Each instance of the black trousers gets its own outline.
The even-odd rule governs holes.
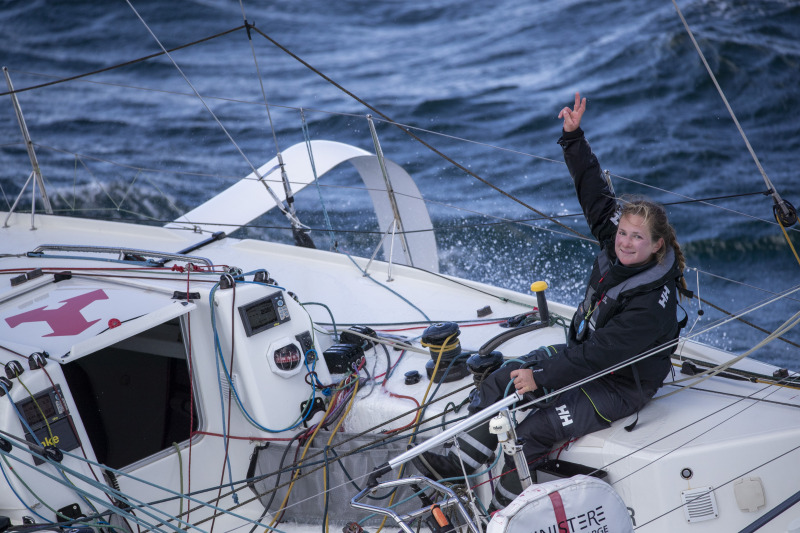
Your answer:
[[[655,394],[657,387],[643,383],[641,388],[632,381],[610,375],[564,392],[546,407],[536,409],[517,425],[517,437],[523,441],[523,450],[528,461],[532,466],[544,459],[556,443],[575,438],[609,427],[612,422],[634,414]],[[471,414],[483,409],[504,397],[507,387],[511,381],[510,372],[521,367],[520,363],[510,362],[486,378],[472,394],[468,409]],[[513,394],[513,384],[508,392]]]

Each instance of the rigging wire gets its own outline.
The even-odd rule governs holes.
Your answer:
[[[278,511],[274,513],[274,517],[270,524],[270,528],[276,525],[280,522],[280,518],[285,509],[295,483],[300,474],[300,468],[307,452],[317,434],[323,426],[326,419],[331,413],[334,407],[334,402],[331,402],[329,405],[322,418],[317,424],[313,432],[306,442],[301,456],[299,462],[295,462],[293,466],[294,473],[286,493]],[[355,398],[358,389],[359,379],[356,374],[354,382],[354,393],[352,394],[351,401]]]
[[[644,465],[616,479],[613,484],[619,483],[631,476],[647,468],[676,451],[707,434],[754,406],[765,401],[768,396],[777,392],[780,388],[773,385],[769,385],[746,396],[733,395],[739,398],[732,403],[723,406],[713,412],[704,414],[693,421],[686,423],[681,427],[653,441],[646,443],[634,450],[604,465],[603,469],[623,461],[640,451],[650,448],[656,444],[685,431],[689,428],[725,411],[746,400],[753,400],[750,404],[710,427],[706,430],[686,441],[678,445],[673,449],[656,458]],[[775,389],[762,398],[753,397],[771,388]],[[798,408],[795,403],[791,407]]]
[[[169,523],[176,521],[184,527],[204,532],[198,525],[213,518],[209,517],[194,524],[189,524],[169,512],[159,509],[156,504],[171,500],[185,499],[210,509],[222,513],[227,513],[234,517],[249,522],[253,520],[231,511],[238,506],[229,509],[223,509],[208,502],[204,502],[193,497],[194,494],[216,490],[218,487],[212,487],[193,493],[181,494],[164,486],[160,486],[145,479],[98,463],[89,459],[62,450],[64,456],[76,459],[81,462],[109,471],[119,476],[128,478],[172,495],[169,499],[153,503],[146,503],[107,485],[96,482],[77,471],[63,465],[54,463],[51,459],[39,454],[46,449],[10,433],[0,430],[0,435],[7,437],[12,444],[21,450],[58,468],[101,491],[115,496],[123,501],[133,502],[129,507],[138,509],[160,523],[174,530],[178,533],[185,533],[183,529]],[[28,466],[23,460],[0,449],[0,453],[4,457],[8,457]],[[64,484],[62,480],[43,470],[37,469],[42,475],[46,476],[59,483]],[[102,504],[102,500],[91,493],[84,491],[84,495]],[[161,519],[147,512],[148,508],[166,517]],[[142,522],[145,527],[157,530],[153,525]],[[109,512],[125,512],[120,508],[114,508]],[[131,515],[130,519],[139,522],[138,518]],[[281,530],[273,530],[280,533]]]
[[[791,219],[791,212],[794,208],[787,207],[787,202],[782,199],[767,175],[753,149],[746,135],[705,57],[696,40],[694,35],[675,0],[671,0],[685,29],[693,44],[707,72],[718,92],[758,169],[762,176],[767,187],[771,192],[776,207],[779,208],[785,220]],[[796,213],[793,214],[794,221],[786,225],[793,225],[797,218]]]
[[[729,368],[733,365],[767,344],[772,341],[786,331],[790,330],[800,322],[800,311],[773,332],[750,349],[724,363],[688,378],[685,380],[695,380],[691,383],[683,388],[687,388],[706,380]],[[674,394],[681,391],[680,389],[661,396],[663,398]]]
[[[2,382],[0,382],[4,394],[8,399],[22,426],[29,434],[35,438],[36,434],[20,410],[16,403],[14,403],[8,390]],[[49,437],[53,439],[53,433],[48,420],[34,395],[24,383],[18,374],[15,379],[25,390],[33,403],[39,415],[45,423]],[[97,510],[91,502],[85,497],[83,493],[67,476],[64,472],[56,466],[55,469],[60,474],[64,481],[64,486],[74,491],[96,514]],[[19,481],[23,483],[30,492],[30,487],[27,486],[17,472],[12,467],[12,470]],[[55,513],[57,517],[63,518],[62,514],[47,506],[44,502],[40,500],[49,509]]]
[[[295,201],[290,182],[280,149],[275,128],[262,77],[249,25],[246,18],[243,1],[239,0],[243,18],[247,32],[248,41],[250,46],[263,100],[274,142],[276,155],[280,169],[282,181],[288,209],[292,216],[296,217]],[[293,234],[298,245],[302,245],[308,247],[314,247],[313,243],[304,228],[292,219]]]
[[[684,201],[664,202],[663,205],[674,205],[694,203],[699,203],[737,215],[768,224],[779,225],[774,221],[708,202],[712,200],[727,199],[761,194],[769,195],[770,191],[744,193],[733,195],[718,196],[698,199],[617,174],[611,174],[613,177],[667,194],[682,197]],[[34,143],[37,149],[45,149],[66,154],[71,154],[78,158],[92,160],[121,167],[148,173],[168,173],[174,175],[179,175],[237,180],[248,179],[258,180],[258,178],[250,178],[174,170],[155,169],[130,165],[86,154],[80,154],[50,146]],[[420,199],[429,204],[440,205],[454,210],[466,212],[500,220],[514,220],[437,201],[413,197],[409,195],[404,195],[414,199]],[[540,218],[530,218],[518,219],[522,222],[528,221],[549,220],[583,215],[544,215]],[[597,242],[576,232],[564,233],[553,229],[536,226],[537,229],[542,229],[553,233],[572,236],[581,239]],[[372,190],[364,187],[321,184],[317,181],[317,187],[365,190]],[[447,137],[451,136],[399,123],[388,122],[400,128],[423,131]],[[518,151],[512,151],[530,158],[536,158],[563,165],[564,163],[532,154]],[[68,209],[67,212],[93,211],[102,210],[102,208]],[[173,201],[166,197],[150,179],[146,180],[169,202]],[[251,225],[246,225],[242,227],[285,229],[278,227]],[[362,118],[363,116],[344,113],[326,112],[332,114]],[[502,147],[481,143],[477,143],[498,150],[507,150]],[[170,223],[174,220],[160,220],[150,217],[155,222]],[[205,222],[201,223],[225,226],[225,223],[213,222]],[[800,233],[800,229],[788,226],[789,230]],[[263,177],[264,182],[279,182]],[[134,215],[142,215],[136,212],[121,210]],[[461,138],[456,138],[463,142],[476,142]],[[179,213],[183,213],[174,204],[173,208]],[[303,108],[288,108],[303,112]],[[336,230],[341,233],[349,230]],[[116,211],[116,209],[105,209],[109,211]],[[358,231],[348,231],[353,234]],[[430,231],[428,230],[414,230],[418,231]],[[55,210],[61,212],[66,210]],[[273,104],[272,107],[279,107]]]
[[[720,205],[709,203],[704,199],[693,199],[692,197],[673,191],[668,190],[660,187],[612,173],[611,176],[654,190],[664,193],[684,198],[688,201],[680,202],[665,203],[662,205],[675,205],[683,203],[692,203],[696,202],[742,217],[772,225],[777,225],[771,219],[763,218]],[[761,194],[766,196],[771,194],[771,189],[760,193],[745,193],[745,195],[752,195]],[[793,231],[800,233],[800,229],[792,228]],[[710,198],[707,200],[713,200],[719,198]]]
[[[269,104],[267,98],[262,76],[260,70],[256,52],[252,40],[250,29],[250,25],[247,21],[243,1],[239,0],[239,2],[244,22],[243,26],[247,31],[247,35],[251,50],[263,101],[275,146],[276,153],[280,153],[280,150],[275,127],[273,122]],[[283,165],[281,161],[281,167],[283,170]]]
[[[766,178],[766,175],[763,176]],[[735,116],[734,119],[735,121]],[[677,7],[677,6],[676,5],[676,7]],[[724,96],[723,97],[724,99]],[[726,101],[726,103],[727,103],[727,102]],[[748,145],[749,147],[749,144]],[[754,155],[754,157],[755,157],[755,156]],[[779,222],[780,224],[780,221]],[[791,243],[790,242],[790,244],[791,244]]]
[[[70,81],[80,78],[86,77],[97,73],[153,58],[175,50],[192,46],[241,29],[245,29],[249,32],[251,28],[272,42],[281,49],[316,73],[335,85],[338,88],[355,99],[368,107],[370,107],[360,99],[322,74],[313,67],[287,49],[259,31],[252,25],[246,22],[246,24],[218,34],[171,49],[169,51],[165,51],[155,54],[103,69],[72,77],[59,79],[48,83],[29,87],[15,91],[13,92],[22,92],[20,91],[35,89],[61,82]],[[403,131],[412,135],[416,138],[418,137],[410,133],[411,130],[429,133],[459,140],[459,141],[468,142],[493,148],[494,149],[507,151],[541,159],[541,160],[563,164],[563,162],[557,161],[544,157],[534,155],[516,150],[511,150],[506,148],[495,146],[466,139],[455,136],[439,133],[421,128],[414,127],[395,122],[382,115],[386,122],[396,126]],[[768,188],[768,193],[775,194],[774,188],[768,178],[764,175]],[[273,104],[265,104],[269,107],[286,107],[289,109],[294,109],[287,106],[277,106]],[[183,93],[175,93],[190,96],[200,97],[195,91],[194,95]],[[154,90],[140,87],[124,86],[144,90],[148,90],[152,91]],[[335,113],[319,110],[319,111],[333,114],[348,115],[344,113]],[[745,214],[735,211],[731,211],[736,214],[743,215]],[[747,141],[745,136],[745,140],[752,153],[752,149]],[[758,166],[758,161],[753,154],[753,156]],[[224,100],[237,101],[233,99],[222,99]],[[378,110],[373,109],[373,111],[380,114]],[[753,217],[759,220],[764,221],[764,219]],[[624,179],[628,179],[620,176],[615,176]],[[628,180],[636,183],[640,183],[633,180]],[[677,194],[670,191],[665,191],[673,194]],[[722,98],[725,99],[724,94],[721,94]],[[7,93],[0,93],[0,95],[9,94]],[[726,99],[725,101],[727,106],[729,107]],[[713,78],[713,73],[709,72]],[[699,51],[702,58],[702,52]],[[248,103],[253,104],[253,102],[245,102]],[[735,121],[735,115],[732,115]],[[100,82],[91,82],[94,83],[102,83]],[[641,183],[644,185],[649,186],[649,185]],[[42,75],[40,74],[34,74],[35,75]],[[652,187],[657,189],[657,187]],[[542,214],[542,216],[547,216]]]
[[[729,479],[714,487],[715,490],[728,485],[740,479],[745,475],[756,471],[767,465],[785,457],[799,450],[800,450],[800,445],[798,445],[753,467],[746,471],[736,476]],[[640,525],[637,527],[643,527],[683,507],[690,504],[701,496],[698,496],[698,498],[668,510],[663,513]]]
[[[770,332],[766,329],[731,312],[705,299],[701,298],[698,292],[694,297],[698,300],[699,304],[705,304],[714,309],[734,318],[738,321],[746,325],[763,333],[769,334]],[[778,336],[776,339],[781,341],[797,348],[800,348],[800,344],[797,343],[783,336]],[[746,286],[772,294],[777,296],[777,293],[739,282],[734,282]],[[786,299],[789,300],[798,301],[797,298],[787,296]],[[702,271],[695,268],[691,268],[688,270],[694,270],[698,273]],[[703,313],[698,312],[698,318]],[[696,287],[700,286],[699,281]]]
[[[154,512],[166,515],[167,519],[161,519],[145,510],[146,504],[109,486],[98,483],[77,471],[63,465],[54,462],[51,458],[41,454],[46,449],[33,444],[16,436],[0,430],[3,435],[9,438],[13,445],[43,462],[53,466],[62,473],[67,473],[89,485],[107,494],[112,494],[124,501],[133,501],[140,504],[139,510],[157,522],[167,526],[179,533],[185,533],[179,527],[169,525],[170,514],[153,507]],[[132,521],[139,522],[149,528],[154,528],[154,526],[131,514],[119,508],[114,508],[109,512],[122,513]],[[69,487],[65,480],[38,467],[37,472],[41,475],[49,478],[59,484]],[[11,458],[26,466],[31,466],[22,459],[0,449],[0,454],[4,459]],[[62,450],[63,455],[104,468],[104,466]],[[82,495],[99,503],[107,505],[98,496],[79,488]],[[151,485],[159,489],[170,491],[164,488],[142,480],[146,484]],[[178,520],[184,525],[191,529],[192,525]],[[202,529],[197,528],[200,532],[205,533]]]
[[[327,81],[343,92],[380,116],[389,123],[396,126],[402,131],[431,151],[465,173],[526,208],[542,216],[550,218],[545,214],[490,182],[448,156],[428,143],[408,129],[399,125],[382,112],[336,82],[263,32],[253,26],[247,25],[252,29],[313,72]],[[549,219],[554,223],[562,227],[569,232],[580,234],[573,229],[555,220]]]
[[[800,257],[797,252],[788,235],[784,226],[785,225],[776,211],[775,216],[776,220],[780,226],[781,230],[795,258],[800,265]]]
[[[302,129],[311,168],[323,215],[326,228],[328,231],[331,244],[331,249],[337,248],[336,243],[336,238],[333,230],[328,211],[325,204],[319,177],[317,173],[315,161],[313,154],[312,141],[309,131],[304,111],[301,107],[300,112]]]
[[[736,195],[720,196],[701,199],[696,199],[671,191],[664,189],[619,175],[613,174],[613,176],[630,182],[669,194],[681,196],[687,200],[680,202],[667,202],[663,205],[672,205],[699,202],[715,208],[724,210],[740,216],[748,217],[763,222],[771,224],[777,223],[722,206],[706,203],[711,200],[740,197],[749,195],[762,194],[768,195],[771,191],[766,191],[762,193],[747,193]],[[397,126],[402,129],[406,129],[422,131],[437,135],[454,138],[464,142],[469,142],[483,145],[498,150],[508,150],[500,147],[483,143],[479,143],[466,139],[443,134],[394,122],[386,121]],[[155,169],[147,169],[124,164],[116,163],[112,161],[87,155],[74,154],[78,157],[89,159],[147,172],[167,172],[167,171]],[[532,154],[514,150],[512,152],[524,155],[528,157],[541,159],[547,161],[561,164],[565,163]],[[169,172],[186,175],[212,177],[220,177],[220,176],[194,172],[179,171]],[[455,206],[429,200],[425,200],[426,202],[445,206],[450,208],[468,212],[473,212],[473,211]],[[551,215],[541,218],[550,220],[560,218],[572,216],[573,215]],[[54,147],[35,145],[39,148],[68,153]],[[484,216],[506,220],[500,217],[483,213],[477,213]],[[350,114],[342,113],[326,112],[332,114],[336,114],[344,116],[351,116]],[[546,228],[536,227],[539,229],[544,229],[555,233],[559,233],[558,231]],[[167,221],[159,220],[149,217],[156,222],[172,222],[172,220]],[[595,240],[578,235],[574,235],[593,242]],[[174,209],[179,213],[182,212],[173,205]],[[247,227],[264,227],[262,226],[248,225]],[[232,176],[225,179],[240,179]],[[149,180],[147,181],[157,189],[159,189]],[[323,186],[331,187],[332,186],[317,184],[318,187]],[[153,89],[136,88],[142,90],[151,90]],[[302,112],[302,108],[288,108],[291,109],[298,109]],[[792,227],[791,231],[800,231]],[[127,211],[131,214],[138,214],[138,213]],[[187,96],[193,96],[185,93],[181,93]],[[359,117],[362,115],[351,115],[355,117]],[[264,181],[274,181],[264,178]],[[159,191],[162,197],[167,197]],[[273,107],[280,107],[282,106],[270,105]],[[560,233],[565,235],[570,235],[569,233]],[[72,211],[81,211],[74,208]],[[540,220],[538,219],[528,219],[531,220]]]
[[[231,143],[251,169],[254,174],[259,177],[259,181],[263,184],[266,190],[274,200],[277,208],[289,219],[293,226],[303,227],[302,225],[292,213],[286,210],[282,203],[266,182],[262,178],[258,170],[244,153],[241,148],[231,135],[227,129],[209,106],[203,97],[197,90],[152,30],[147,24],[129,0],[125,0],[128,5],[153,38],[188,85],[207,111],[212,117]]]
[[[246,27],[242,25],[237,27],[188,43],[173,48],[125,62],[89,72],[64,78],[59,78],[53,81],[23,88],[0,92],[0,96],[15,94],[27,91],[40,89],[46,87],[84,78],[123,67],[128,66],[149,60],[176,51],[194,46],[240,30]]]
[[[547,220],[583,217],[582,213],[553,214],[546,217],[509,218],[462,207],[444,202],[412,196],[406,193],[396,192],[396,196],[402,196],[430,204],[496,220],[492,222],[481,222],[445,225],[437,228],[396,231],[398,233],[408,234],[457,230],[478,227],[485,227],[512,224],[526,225],[534,229],[546,231],[597,244],[596,239],[580,235],[569,234],[550,228],[532,225],[527,223]],[[661,203],[665,206],[701,203],[759,221],[778,225],[780,224],[713,204],[706,203],[710,200],[728,199],[768,194],[762,191]],[[54,213],[71,213],[101,211],[120,212],[138,215],[139,218],[126,219],[121,217],[108,218],[108,220],[137,222],[141,218],[142,214],[119,207],[109,208],[94,207],[86,208],[71,207],[67,209],[54,209]],[[194,221],[199,225],[210,225],[260,229],[291,230],[291,227],[274,225],[249,223],[244,225],[214,221]],[[310,231],[324,231],[348,234],[383,235],[384,232],[373,230],[351,230],[339,228],[333,229],[327,220],[324,227],[309,227]],[[316,181],[316,187],[323,188],[347,190],[348,189],[369,192],[382,190],[358,186],[322,184]],[[151,222],[167,224],[175,221],[169,219],[147,217]],[[184,174],[192,176],[204,176],[200,174],[184,172]],[[800,230],[789,227],[790,231],[800,232]],[[173,204],[173,208],[178,211],[178,207]],[[164,194],[154,185],[162,196]]]

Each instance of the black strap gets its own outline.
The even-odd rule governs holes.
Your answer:
[[[634,377],[635,382],[640,395],[640,399],[644,400],[644,395],[638,370],[637,366],[634,363],[631,367]],[[640,406],[636,411],[636,419],[630,424],[624,428],[626,431],[631,432],[636,426],[638,422],[639,418],[639,411],[641,408]]]
[[[677,323],[679,330],[677,335],[679,335],[681,329],[685,328],[688,322],[688,313],[678,302],[678,305],[684,313],[684,317]]]
[[[687,288],[683,287],[683,283],[680,282],[685,278],[682,274],[676,278],[675,277],[676,288],[681,295],[691,300],[694,298],[694,293]]]

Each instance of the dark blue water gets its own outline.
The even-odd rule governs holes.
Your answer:
[[[590,100],[583,126],[602,164],[612,172],[617,193],[644,193],[663,203],[764,191],[766,186],[670,2],[501,0],[489,3],[440,0],[428,2],[318,1],[278,3],[244,2],[245,16],[259,29],[395,121],[414,128],[422,138],[492,184],[548,215],[574,215],[579,209],[556,143],[561,127],[556,115],[578,89]],[[170,220],[251,171],[238,148],[257,166],[274,156],[276,142],[282,149],[304,140],[300,107],[312,138],[340,140],[373,150],[364,114],[372,112],[253,31],[257,71],[247,34],[241,30],[174,53],[173,58],[235,140],[234,146],[168,59],[161,57],[88,77],[18,94],[55,206],[63,212],[112,218]],[[550,281],[552,298],[577,303],[594,249],[545,219],[510,225],[497,219],[537,219],[538,215],[452,166],[393,126],[377,122],[385,155],[410,170],[429,204],[436,228],[443,271],[524,291],[536,278]],[[782,197],[800,205],[800,39],[800,5],[787,1],[705,1],[678,2],[765,170]],[[773,217],[770,197],[754,195],[668,207],[686,253],[690,286],[717,306],[734,313],[799,283],[800,269]],[[112,66],[161,50],[127,2],[39,1],[0,3],[0,61],[8,67],[17,89]],[[220,33],[243,24],[242,4],[230,1],[133,1],[133,6],[167,49]],[[367,195],[353,176],[341,171],[324,180],[323,194],[334,228],[376,231]],[[7,209],[30,171],[8,95],[0,106],[1,201]],[[735,323],[702,336],[702,340],[736,351],[747,350],[765,335],[751,327]],[[747,315],[749,321],[771,332],[800,308],[800,294]],[[795,369],[800,348],[777,340],[756,354],[758,358]],[[242,233],[291,242],[284,218],[270,215]],[[313,228],[324,228],[315,188],[298,194],[299,218]],[[376,234],[340,234],[336,236],[340,249],[368,256],[377,242]],[[693,332],[725,315],[707,305]],[[581,216],[566,216],[558,220],[587,235]],[[317,247],[330,248],[327,231],[314,231]],[[791,331],[785,338],[800,344],[800,331]],[[272,111],[267,116],[260,81]],[[694,322],[697,305],[686,307]]]

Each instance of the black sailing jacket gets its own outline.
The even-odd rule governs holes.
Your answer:
[[[557,354],[539,361],[533,371],[538,386],[557,389],[676,339],[680,330],[677,318],[677,296],[676,281],[682,275],[675,261],[674,251],[670,248],[661,264],[655,261],[639,267],[626,267],[617,261],[614,246],[619,214],[616,199],[602,175],[598,162],[580,128],[574,132],[564,133],[559,141],[583,211],[592,233],[600,243],[602,249],[595,260],[584,300],[578,307],[570,327],[568,344],[556,346]],[[670,368],[670,355],[675,350],[674,346],[659,351],[636,365],[642,387],[649,398],[662,383]],[[634,385],[634,374],[629,365],[604,379],[609,385],[629,389]],[[587,320],[586,314],[594,308]]]

